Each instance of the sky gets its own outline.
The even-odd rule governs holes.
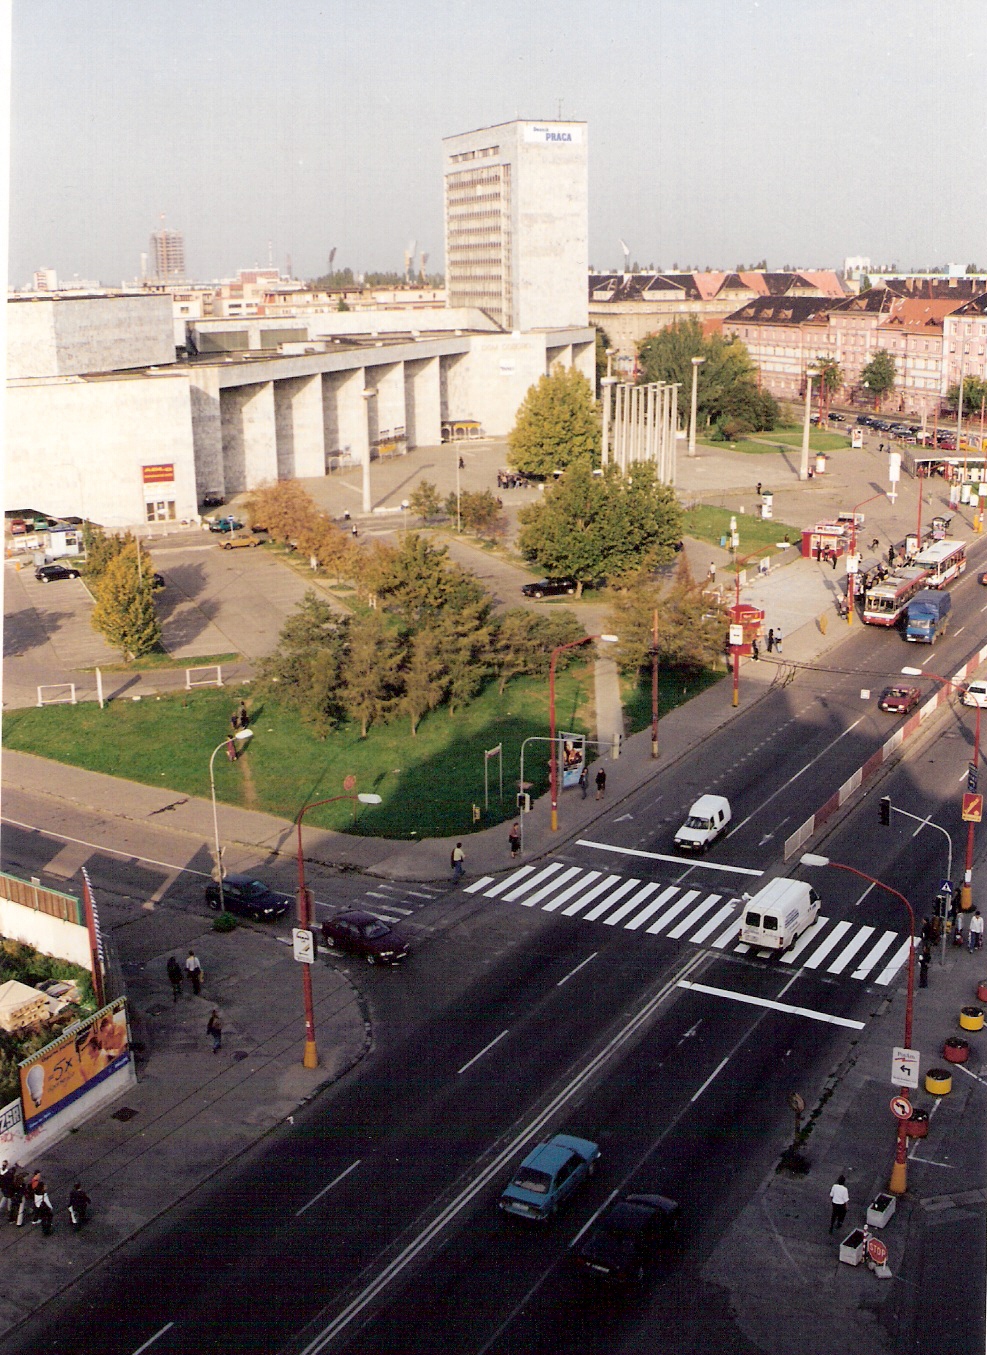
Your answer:
[[[580,119],[588,122],[590,262],[599,271],[623,266],[622,238],[640,266],[733,268],[765,258],[770,266],[839,267],[848,254],[906,268],[987,261],[987,183],[981,150],[987,88],[987,7],[980,0],[584,0],[106,0],[13,0],[10,36],[11,155],[8,282],[23,287],[38,267],[115,286],[137,280],[151,231],[161,223],[184,232],[188,274],[204,282],[270,262],[305,279],[325,273],[333,247],[336,268],[402,270],[409,243],[428,253],[428,271],[443,271],[442,137],[519,117]]]

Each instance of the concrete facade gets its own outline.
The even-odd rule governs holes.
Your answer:
[[[588,198],[587,125],[579,122],[535,122],[518,120],[444,139],[446,283],[449,307],[478,307],[507,331],[587,325],[588,315],[586,280],[588,269]]]
[[[173,364],[175,356],[171,298],[164,294],[123,294],[119,295],[22,297],[9,298],[7,306],[7,379],[81,375]]]

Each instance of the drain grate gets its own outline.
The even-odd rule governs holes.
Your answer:
[[[129,1107],[122,1107],[112,1113],[111,1117],[121,1122],[127,1122],[134,1118],[139,1113],[134,1109]]]

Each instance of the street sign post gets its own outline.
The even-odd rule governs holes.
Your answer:
[[[919,1070],[920,1056],[919,1051],[900,1047],[896,1047],[893,1051],[892,1064],[892,1083],[897,1086],[917,1089],[919,1084]]]
[[[966,822],[982,822],[984,794],[964,792],[962,800],[962,820]]]
[[[939,892],[947,896],[948,897],[952,895],[953,891],[953,885],[949,879],[944,879],[939,886]]]

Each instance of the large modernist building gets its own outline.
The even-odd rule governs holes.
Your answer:
[[[518,120],[444,139],[446,277],[448,306],[480,308],[506,331],[587,325],[588,217],[587,124],[579,122],[537,122]]]

